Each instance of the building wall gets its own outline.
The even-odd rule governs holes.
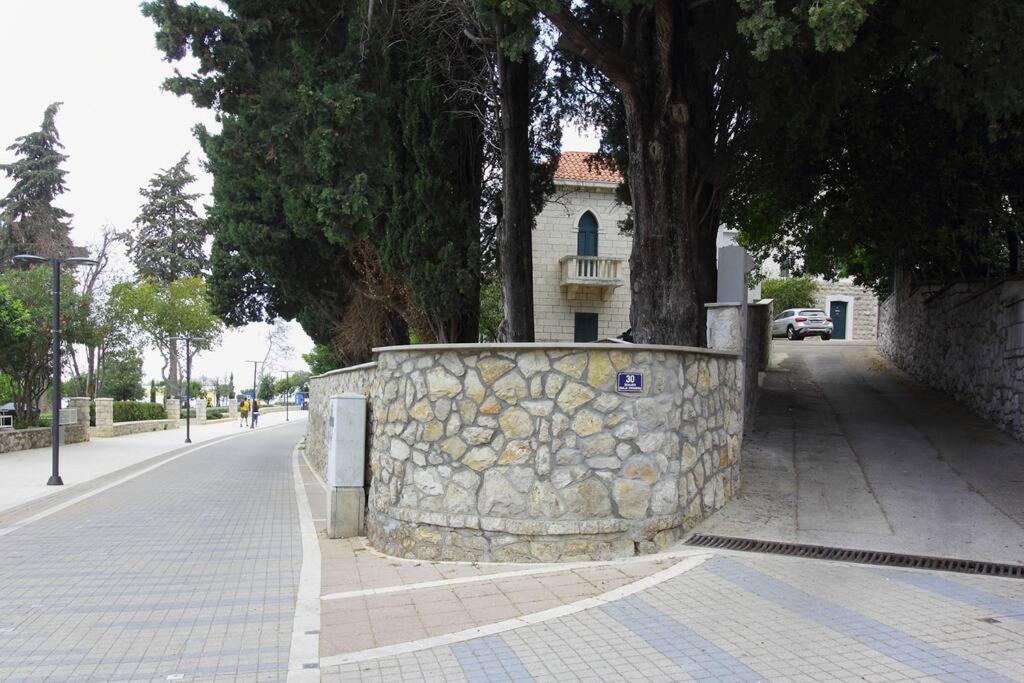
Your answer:
[[[848,301],[847,339],[869,341],[876,341],[878,330],[878,298],[871,290],[855,285],[850,278],[833,282],[817,279],[818,289],[814,305],[828,312],[829,299]]]
[[[574,320],[576,311],[598,313],[598,339],[615,337],[629,329],[629,258],[632,242],[631,237],[620,234],[618,224],[626,215],[625,208],[615,202],[614,185],[598,188],[559,184],[555,192],[539,215],[533,237],[535,336],[538,341],[572,341],[574,337]],[[561,272],[560,259],[577,253],[578,218],[589,209],[598,220],[598,256],[624,259],[619,271],[623,284],[602,300],[600,293],[580,293],[570,299],[560,285]]]
[[[1018,439],[1024,439],[1024,280],[1011,280],[995,285],[958,285],[947,289],[923,287],[912,292],[902,287],[882,303],[879,335],[879,349],[882,354],[919,381],[946,392]]]

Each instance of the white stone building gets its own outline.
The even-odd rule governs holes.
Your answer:
[[[533,235],[533,253],[535,336],[538,341],[592,341],[620,335],[629,328],[629,259],[632,237],[620,233],[619,222],[626,217],[626,208],[615,201],[614,191],[621,177],[607,168],[588,164],[589,152],[563,152],[555,176],[556,190],[538,217]]]
[[[619,174],[590,161],[590,152],[562,152],[554,178],[555,192],[537,218],[533,241],[535,336],[538,341],[591,341],[619,336],[630,327],[629,259],[633,238],[620,233],[619,224],[627,215],[627,208],[616,202],[614,191],[622,178]],[[871,291],[854,285],[850,279],[831,283],[820,279],[816,304],[838,320],[836,339],[874,340],[877,334],[878,300]],[[736,232],[723,227],[718,236],[718,247],[735,244]],[[770,277],[786,275],[775,262],[765,262],[761,270]],[[751,290],[752,301],[760,297],[760,285]]]

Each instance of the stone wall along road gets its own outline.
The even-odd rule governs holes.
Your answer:
[[[688,348],[608,344],[473,344],[378,348],[378,363],[372,385],[371,491],[367,521],[369,542],[386,553],[407,557],[453,560],[546,561],[604,558],[652,551],[677,539],[682,531],[724,505],[738,487],[742,419],[736,354]],[[617,372],[642,373],[644,386],[641,394],[616,393]]]
[[[944,391],[1019,439],[1024,439],[1024,281],[1017,279],[994,284],[963,284],[950,287],[923,287],[912,292],[904,286],[882,303],[879,330],[879,351],[919,381]]]

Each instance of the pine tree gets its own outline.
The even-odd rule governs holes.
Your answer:
[[[63,149],[55,123],[55,116],[62,103],[56,102],[47,107],[39,130],[17,138],[7,150],[14,153],[16,160],[8,164],[0,164],[0,168],[14,183],[14,187],[0,202],[0,272],[11,266],[10,257],[19,253],[31,253],[44,256],[71,255],[75,251],[69,236],[71,214],[53,204],[56,198],[66,191],[65,177],[66,171],[60,166],[68,157],[60,151]]]
[[[164,283],[170,283],[180,278],[197,277],[207,269],[209,264],[203,248],[207,232],[205,221],[196,214],[194,202],[201,195],[185,191],[196,178],[187,170],[188,154],[185,154],[176,164],[155,174],[146,187],[140,188],[140,193],[145,200],[135,221],[136,232],[128,236],[129,252],[140,277],[149,277]]]

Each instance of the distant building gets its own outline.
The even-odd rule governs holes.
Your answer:
[[[554,177],[555,191],[537,218],[533,238],[533,261],[535,336],[538,341],[591,341],[618,336],[630,328],[629,259],[633,238],[620,232],[620,223],[627,217],[627,208],[616,201],[615,190],[622,176],[594,160],[589,152],[568,151],[562,153]],[[853,285],[851,280],[829,282],[819,279],[819,300],[815,303],[838,321],[833,338],[876,339],[878,302],[872,291]],[[736,232],[723,225],[718,234],[718,247],[735,244]],[[770,277],[789,276],[775,262],[762,263],[762,271]],[[751,300],[760,299],[760,284],[750,290]]]

